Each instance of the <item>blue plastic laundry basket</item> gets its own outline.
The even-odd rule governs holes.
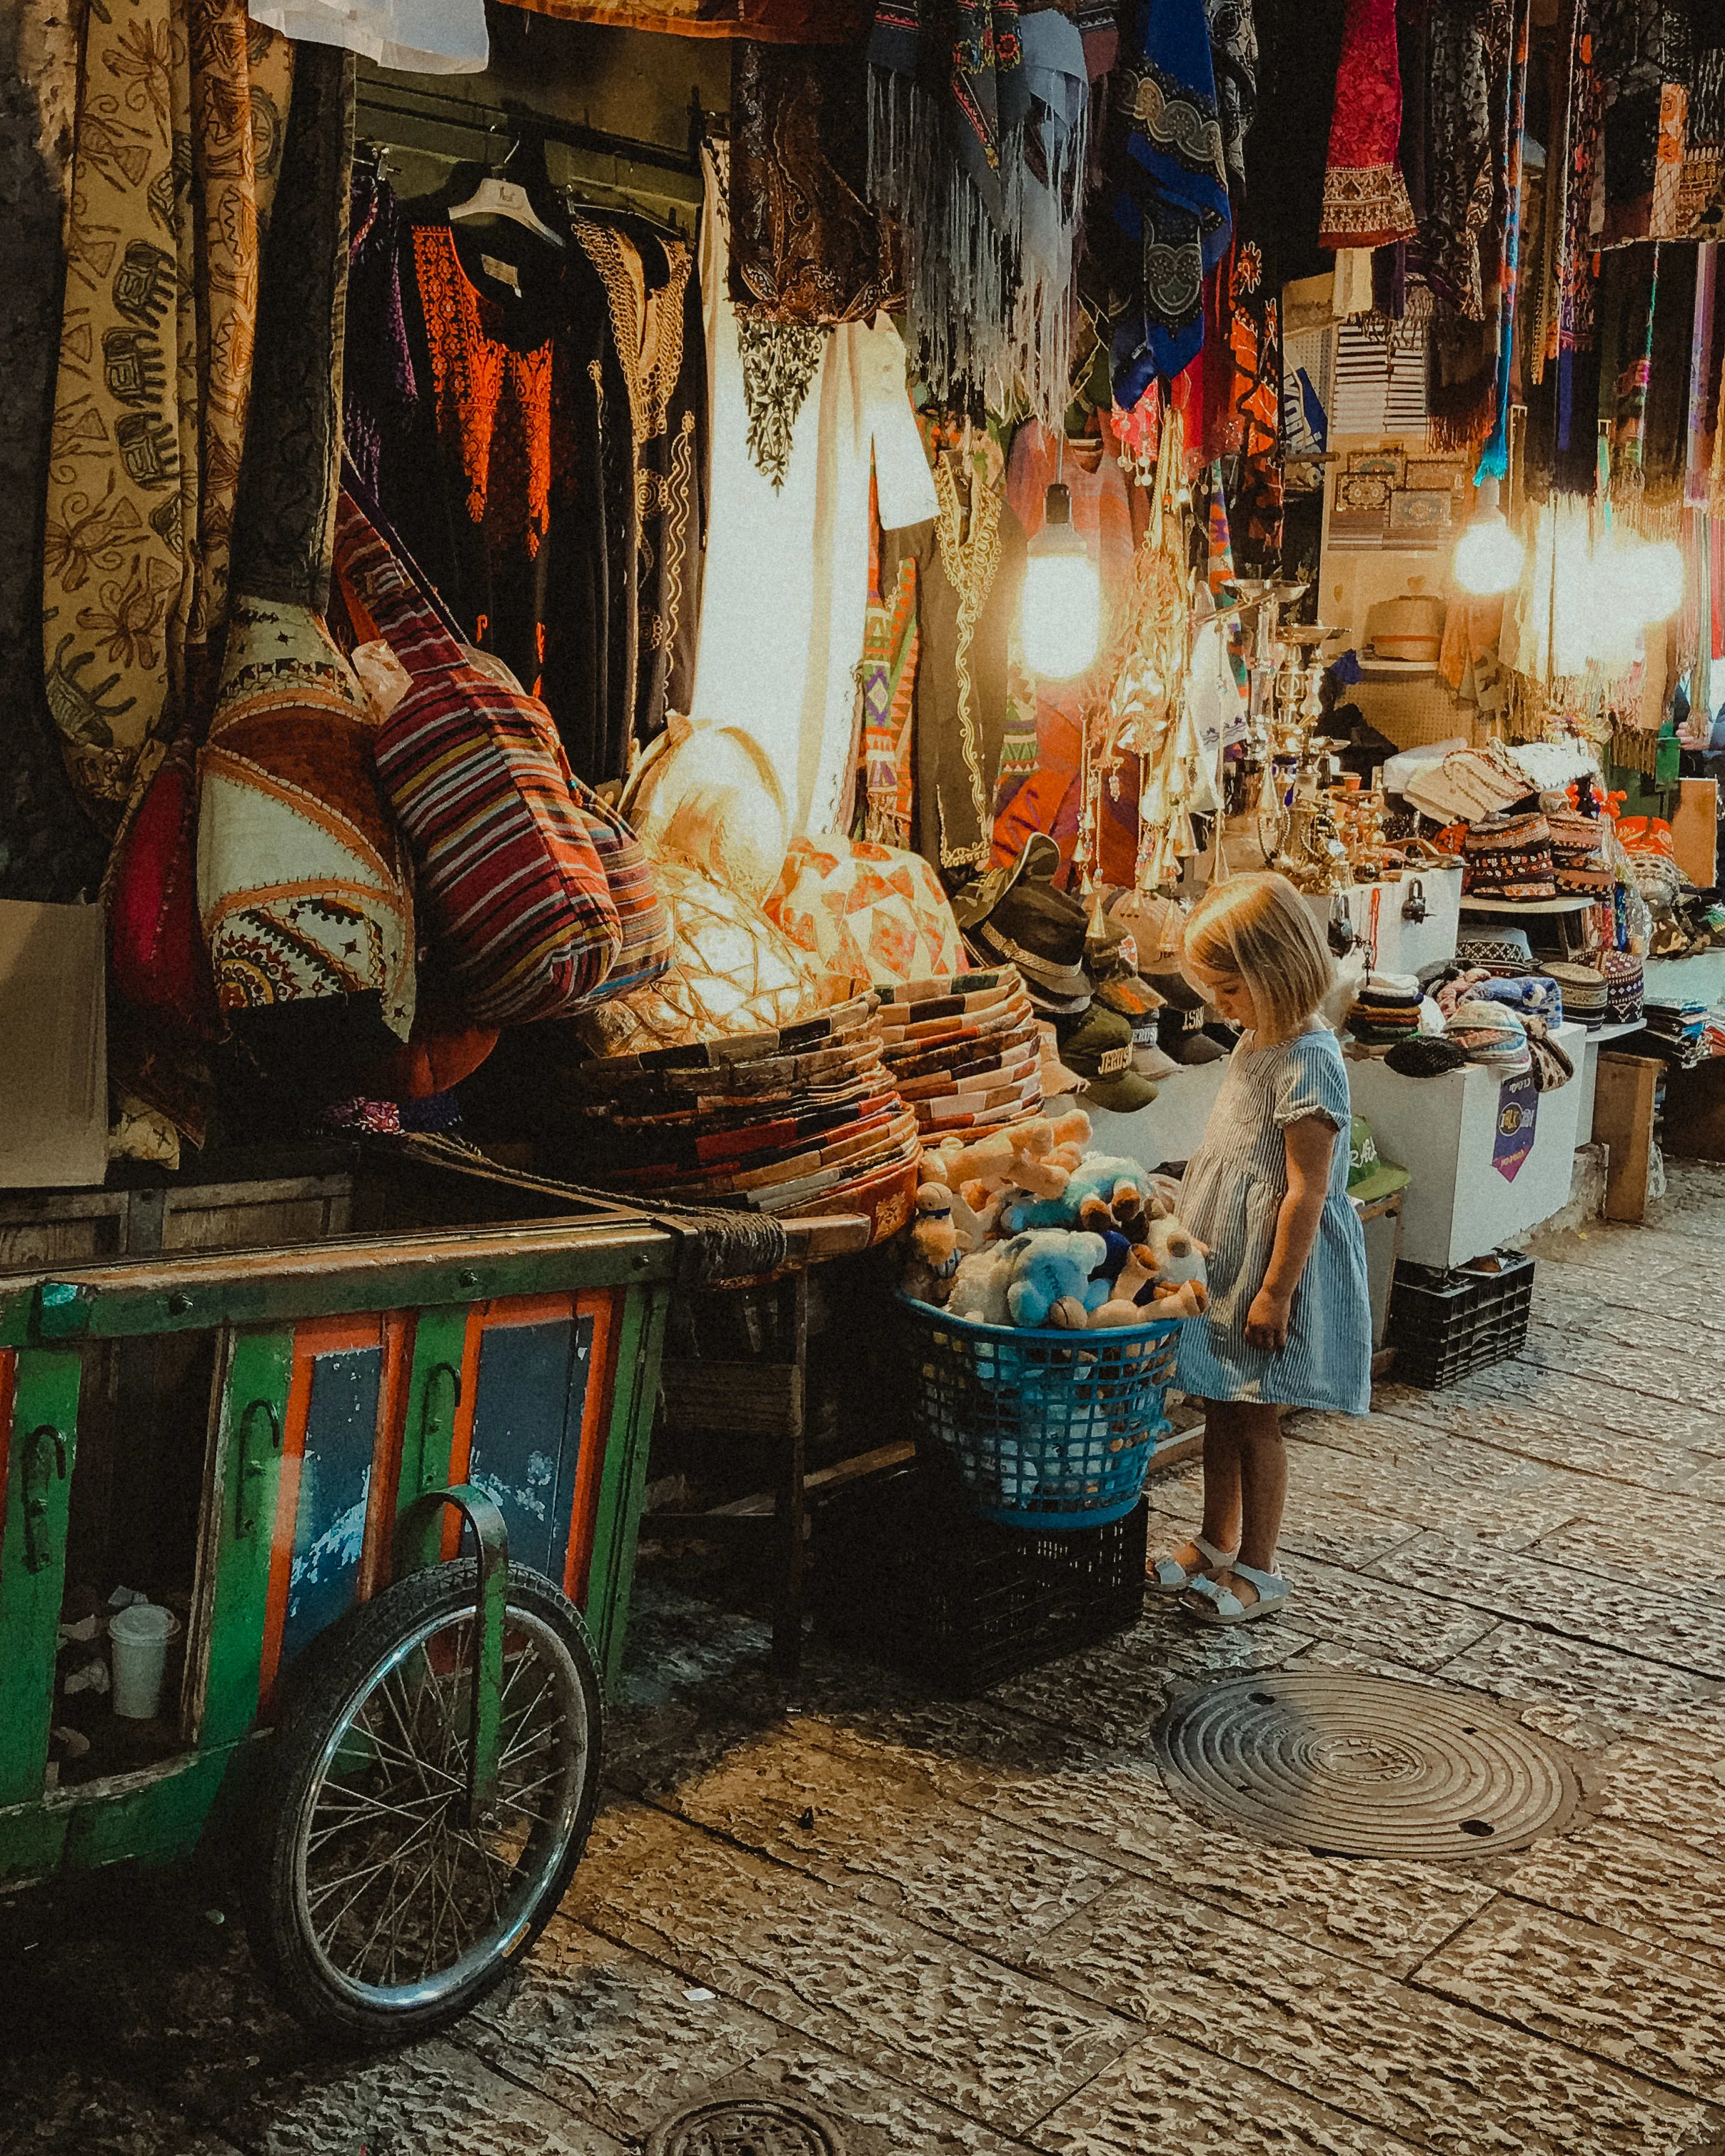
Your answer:
[[[906,1296],[900,1298],[911,1330],[914,1414],[919,1440],[948,1456],[979,1516],[999,1525],[1041,1530],[1096,1527],[1125,1517],[1141,1494],[1156,1440],[1165,1430],[1164,1394],[1175,1370],[1179,1320],[1151,1320],[1141,1326],[1089,1332],[1024,1329],[971,1322]]]

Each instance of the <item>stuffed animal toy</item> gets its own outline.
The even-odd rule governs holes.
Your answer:
[[[1092,1233],[1114,1227],[1134,1242],[1142,1240],[1151,1220],[1173,1210],[1178,1188],[1168,1178],[1154,1176],[1133,1160],[1094,1154],[1084,1159],[1058,1197],[1005,1201],[1001,1210],[1002,1224],[1011,1232],[1057,1226],[1080,1227]]]
[[[959,1229],[954,1220],[951,1192],[939,1183],[924,1183],[916,1193],[916,1217],[910,1230],[910,1251],[901,1282],[904,1291],[916,1299],[939,1306],[946,1304],[960,1259]]]
[[[1055,1229],[1021,1235],[962,1258],[955,1272],[947,1306],[953,1314],[975,1322],[1030,1328],[1086,1329],[1091,1306],[1098,1306],[1107,1297],[1107,1282],[1092,1278],[1107,1255],[1101,1236]]]
[[[1081,1165],[1083,1147],[1092,1136],[1090,1118],[1082,1110],[1076,1110],[1056,1120],[1040,1116],[1008,1129],[1016,1145],[1010,1178],[1018,1188],[1036,1199],[1058,1198],[1064,1194],[1070,1177]]]
[[[1088,1325],[1093,1330],[1142,1324],[1165,1313],[1146,1306],[1154,1286],[1157,1272],[1147,1244],[1128,1245],[1124,1263],[1111,1286],[1108,1300],[1089,1313]]]
[[[1155,1265],[1153,1292],[1154,1316],[1194,1317],[1207,1309],[1208,1297],[1206,1260],[1209,1251],[1175,1215],[1161,1217],[1152,1223],[1146,1248]]]
[[[1026,1328],[1086,1329],[1091,1308],[1101,1303],[1107,1293],[1106,1283],[1092,1277],[1106,1258],[1106,1246],[1099,1235],[1050,1229],[1016,1237],[1004,1248],[1016,1251],[1006,1298],[1013,1322]]]
[[[963,1199],[961,1224],[975,1235],[973,1248],[1000,1222],[1002,1207],[1025,1194],[1052,1199],[1059,1197],[1082,1158],[1082,1147],[1091,1137],[1091,1121],[1081,1110],[1056,1119],[1037,1117],[1000,1128],[969,1144],[952,1142],[924,1153],[924,1178],[944,1183]]]

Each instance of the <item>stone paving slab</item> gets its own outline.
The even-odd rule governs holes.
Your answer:
[[[680,1815],[761,1854],[836,1886],[850,1886],[866,1902],[1013,1961],[1035,1936],[1051,1929],[1120,1876],[1115,1866],[1078,1858],[1070,1845],[981,1813],[957,1810],[916,1769],[880,1751],[843,1758],[819,1743],[815,1726],[807,1720],[775,1738],[733,1753],[719,1768],[682,1783],[665,1802]]]
[[[625,2156],[628,2145],[492,2071],[462,2045],[445,2039],[425,2043],[379,2061],[324,2079],[311,2080],[291,2093],[275,2090],[237,2126],[244,2148],[266,2156],[468,2156],[480,2148],[490,2156]]]
[[[1489,2150],[1569,2156],[1576,2119],[1586,2118],[1603,2145],[1648,2156],[1669,2156],[1707,2122],[1707,2112],[1558,2044],[1536,2041],[1465,2006],[1426,1998],[1407,1986],[1322,1953],[1291,1951],[1287,1942],[1258,1925],[1206,1911],[1133,1882],[1113,1890],[1038,1946],[1035,1964],[1062,1982],[1153,2027],[1255,2070],[1325,2108],[1363,2119],[1414,2144],[1482,2156]]]
[[[752,2062],[745,2071],[715,2084],[709,2094],[714,2099],[767,2092],[806,2103],[841,2127],[849,2156],[1024,2156],[1030,2143],[1017,2138],[1003,2136],[907,2086],[876,2075],[845,2055],[804,2042],[792,2042]]]
[[[1691,1847],[1717,1861],[1725,1862],[1725,1712],[1705,1707],[1672,1713],[1647,1729],[1603,1751],[1594,1763],[1598,1792],[1594,1810],[1599,1817],[1681,1837]]]
[[[680,2103],[700,2100],[713,2082],[735,2072],[782,2041],[783,2029],[769,2017],[721,1996],[691,2000],[689,1991],[701,1989],[677,1971],[560,1916],[553,1920],[521,1974],[461,2026],[461,2040],[490,2064],[623,2139],[641,2134]]]
[[[605,1817],[596,1831],[601,1862],[578,1874],[567,1908],[596,1929],[652,1954],[710,1987],[1006,2132],[1018,2131],[1086,2080],[1133,2038],[1130,2025],[1064,1992],[781,1867],[750,1856],[682,1821],[628,1806]]]
[[[1640,1585],[1543,1562],[1535,1554],[1509,1555],[1433,1532],[1405,1543],[1372,1568],[1374,1574],[1470,1605],[1650,1661],[1666,1662],[1713,1678],[1725,1677],[1725,1632],[1711,1605],[1645,1581]]]
[[[1715,1696],[1714,1681],[1666,1665],[1511,1622],[1498,1624],[1471,1647],[1440,1666],[1444,1681],[1480,1689],[1527,1710],[1522,1717],[1530,1725],[1592,1748],[1601,1748],[1646,1726],[1650,1717]],[[1588,1733],[1571,1736],[1575,1716],[1584,1717]],[[1535,1710],[1558,1709],[1556,1719],[1542,1720]]]
[[[1514,1858],[1512,1867],[1500,1876],[1506,1893],[1605,1927],[1655,1951],[1709,1964],[1714,1988],[1725,1978],[1725,1861],[1685,1841],[1680,1820],[1671,1820],[1669,1831],[1652,1835],[1609,1820],[1598,1820],[1561,1839],[1536,1844]]]
[[[1579,2051],[1609,2061],[1683,2094],[1725,2100],[1725,1995],[1709,1965],[1673,1954],[1652,1955],[1640,1943],[1594,1924],[1507,1900],[1496,1903],[1426,1964],[1415,1980],[1420,1986]]]
[[[1204,2156],[1243,2148],[1271,2156],[1418,2156],[1410,2145],[1366,2123],[1311,2102],[1260,2075],[1232,2067],[1209,2052],[1164,2036],[1145,2040],[1054,2112],[1034,2133],[1034,2146],[1055,2156]]]

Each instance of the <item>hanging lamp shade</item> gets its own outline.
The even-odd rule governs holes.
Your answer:
[[[1046,489],[1044,526],[1029,542],[1021,604],[1021,646],[1026,664],[1040,677],[1067,680],[1086,670],[1096,658],[1101,631],[1101,590],[1098,570],[1082,538],[1072,524],[1070,490],[1058,480]]]

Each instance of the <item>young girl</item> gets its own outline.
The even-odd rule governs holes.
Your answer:
[[[1224,1018],[1249,1029],[1235,1049],[1202,1143],[1186,1169],[1181,1213],[1209,1250],[1208,1313],[1182,1326],[1178,1385],[1205,1402],[1204,1519],[1199,1535],[1153,1568],[1152,1584],[1209,1625],[1235,1625],[1272,1614],[1286,1604],[1290,1589],[1275,1566],[1287,1473],[1279,1419],[1285,1406],[1365,1414],[1370,1403],[1371,1325],[1363,1232],[1347,1195],[1350,1090],[1336,1036],[1316,1014],[1333,981],[1333,963],[1303,897],[1279,874],[1241,875],[1209,890],[1185,923],[1181,963],[1188,980]]]

